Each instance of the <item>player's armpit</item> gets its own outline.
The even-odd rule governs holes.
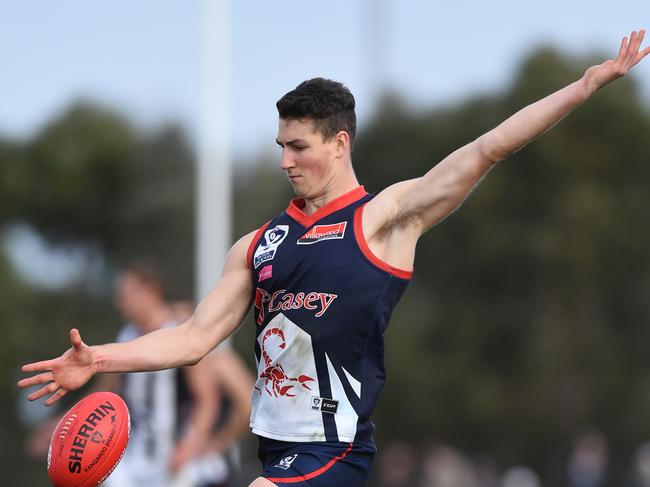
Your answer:
[[[415,182],[403,195],[399,202],[399,209],[398,218],[407,220],[414,226],[420,235],[447,217],[457,209],[494,165],[498,159],[493,156],[486,145],[484,136],[458,149],[446,157]]]

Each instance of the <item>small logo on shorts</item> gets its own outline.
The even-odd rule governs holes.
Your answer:
[[[338,401],[333,399],[323,398],[313,396],[311,403],[311,410],[319,411],[334,414],[336,414],[338,407]]]
[[[295,455],[288,456],[281,459],[279,463],[274,466],[275,467],[280,468],[284,470],[288,470],[295,459],[297,458],[298,454],[293,454]]]

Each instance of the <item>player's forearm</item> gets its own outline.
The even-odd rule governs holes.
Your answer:
[[[190,333],[189,323],[185,323],[176,327],[160,329],[142,336],[129,342],[100,345],[91,347],[98,373],[118,372],[154,371],[187,365],[191,365],[199,361],[207,351],[205,346],[201,346],[201,337],[193,336],[197,333]]]
[[[574,109],[586,101],[595,91],[581,77],[581,79],[526,107],[519,111],[495,128],[478,139],[481,151],[485,158],[493,162],[502,160],[515,153],[530,142],[544,133],[555,125]]]

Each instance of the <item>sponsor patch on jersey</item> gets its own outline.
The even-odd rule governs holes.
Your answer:
[[[319,318],[325,314],[333,302],[338,296],[337,294],[320,292],[289,292],[284,289],[277,290],[272,294],[261,288],[257,287],[255,292],[254,305],[258,310],[257,323],[263,325],[266,314],[281,311],[304,309],[314,312],[314,317]]]
[[[260,270],[258,278],[258,282],[261,282],[268,279],[272,277],[272,265],[266,265]]]
[[[336,414],[338,407],[338,401],[332,399],[313,396],[311,403],[311,410],[319,411],[334,414]]]
[[[288,456],[281,459],[278,464],[274,465],[274,467],[283,469],[284,470],[288,470],[291,466],[295,459],[297,458],[298,454],[293,454],[295,455]]]
[[[335,239],[340,239],[344,238],[345,230],[348,222],[341,222],[339,223],[324,225],[317,225],[313,227],[306,233],[298,239],[297,244],[302,245],[310,245],[321,241]]]
[[[289,225],[278,225],[273,228],[269,229],[264,232],[264,242],[258,246],[255,252],[253,261],[254,265],[254,268],[258,268],[262,263],[272,260],[275,256],[277,249],[287,236],[289,229]]]

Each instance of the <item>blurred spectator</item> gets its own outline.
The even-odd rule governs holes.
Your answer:
[[[500,487],[540,487],[540,482],[538,476],[533,470],[525,466],[516,466],[510,468],[504,472],[502,476],[501,475]]]
[[[567,467],[568,483],[569,487],[600,487],[605,485],[607,475],[608,463],[608,449],[606,441],[603,435],[597,431],[592,431],[579,436],[576,440],[571,454],[569,458]]]
[[[413,484],[417,461],[413,447],[406,442],[396,441],[385,446],[382,451],[378,459],[378,467],[377,471],[378,479],[376,485],[379,487],[411,487]]]
[[[100,377],[98,387],[120,391],[130,408],[132,420],[132,431],[129,446],[121,462],[106,483],[108,487],[124,487],[152,485],[172,485],[174,477],[183,477],[183,485],[192,486],[225,485],[229,475],[229,466],[221,455],[206,455],[205,450],[218,414],[218,398],[207,363],[181,369],[114,376],[106,375]],[[147,263],[136,263],[120,273],[116,281],[114,296],[115,304],[128,322],[118,335],[118,341],[126,341],[161,328],[177,325],[181,320],[164,298],[162,281],[157,269]]]
[[[472,466],[460,452],[450,446],[444,445],[439,445],[431,448],[425,454],[422,467],[423,475],[421,487],[474,487],[476,478]]]

